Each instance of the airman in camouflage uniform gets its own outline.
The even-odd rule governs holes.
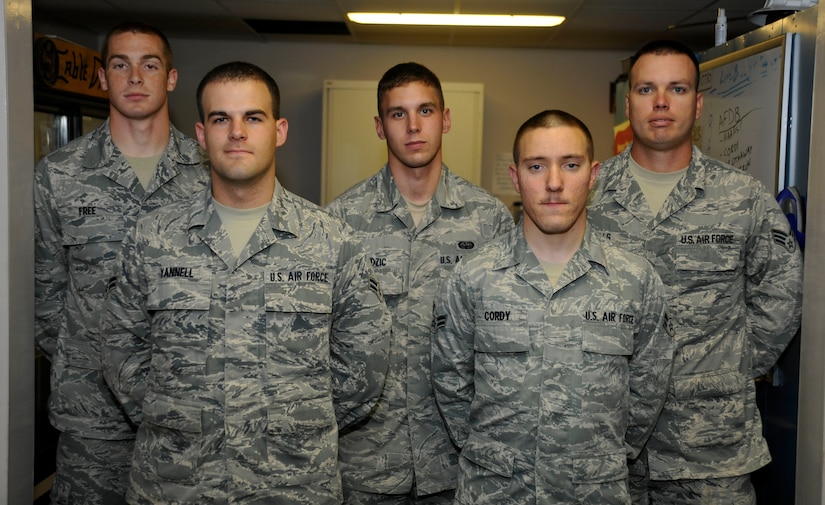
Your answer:
[[[527,121],[518,132],[511,174],[525,206],[521,226],[462,261],[448,278],[435,309],[432,367],[435,396],[453,440],[462,448],[456,505],[629,504],[627,458],[637,456],[653,428],[667,389],[673,348],[666,320],[664,286],[650,264],[643,258],[602,242],[587,226],[584,206],[599,163],[589,161],[593,151],[589,133],[580,121],[561,111],[545,111]],[[562,264],[558,279],[551,280],[545,262]]]
[[[187,199],[207,186],[208,176],[199,145],[169,124],[166,96],[174,87],[177,72],[172,68],[171,53],[165,38],[155,29],[137,22],[118,26],[109,34],[104,54],[111,54],[100,78],[110,93],[110,118],[96,130],[45,157],[35,168],[35,304],[37,345],[52,362],[49,414],[52,424],[61,432],[57,456],[57,469],[51,495],[52,503],[93,505],[123,503],[135,432],[103,380],[100,361],[99,320],[107,283],[123,239],[141,213],[167,203]],[[132,143],[137,129],[143,134],[141,147],[152,149],[148,136],[156,142],[158,163],[145,188],[126,156],[139,156]],[[141,97],[124,98],[125,90]],[[133,149],[126,154],[121,147]]]
[[[755,494],[746,476],[771,461],[756,403],[754,379],[768,372],[799,328],[801,311],[802,264],[800,252],[788,222],[774,199],[757,180],[735,168],[703,155],[691,142],[690,126],[701,111],[701,95],[697,95],[698,66],[691,51],[668,42],[655,42],[638,52],[631,73],[628,112],[636,139],[630,148],[603,164],[588,214],[592,226],[611,242],[649,258],[667,287],[669,313],[673,323],[676,348],[672,381],[661,417],[647,447],[652,503],[755,503]],[[651,211],[648,198],[631,168],[632,163],[664,173],[686,168],[657,211]],[[650,130],[650,115],[662,118],[657,129]],[[653,153],[668,164],[655,166]]]
[[[377,409],[368,421],[341,434],[339,451],[346,503],[405,503],[411,502],[451,503],[456,479],[457,453],[447,434],[432,394],[430,367],[430,325],[434,300],[442,280],[466,254],[513,227],[513,218],[504,205],[492,195],[450,172],[441,162],[441,134],[449,123],[449,111],[443,109],[443,98],[437,77],[420,64],[404,63],[387,70],[379,86],[379,116],[376,120],[379,137],[388,139],[389,161],[378,173],[347,191],[329,205],[328,210],[347,221],[356,231],[367,252],[393,317],[393,336],[390,371]],[[432,194],[419,221],[415,220],[404,194],[411,194],[409,182],[413,172],[418,176],[428,173],[426,191]],[[429,155],[420,162],[396,142],[408,135],[410,139],[428,138]]]
[[[262,70],[248,63],[234,62],[217,67],[205,76],[198,91],[202,122],[197,125],[199,142],[209,152],[212,168],[212,186],[192,201],[169,205],[143,217],[124,244],[103,322],[105,377],[139,428],[127,498],[131,503],[266,504],[339,504],[343,498],[337,461],[338,430],[364,419],[375,405],[385,379],[391,319],[375,279],[369,274],[367,259],[343,222],[282,188],[275,177],[274,149],[285,141],[287,122],[278,116],[279,95],[274,80]],[[263,201],[261,215],[244,246],[238,250],[218,205],[255,208]]]

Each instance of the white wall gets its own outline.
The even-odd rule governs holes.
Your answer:
[[[261,66],[277,80],[282,94],[281,114],[289,121],[288,141],[278,154],[278,177],[287,188],[315,202],[320,201],[320,183],[323,83],[325,79],[376,80],[391,66],[404,61],[416,61],[430,68],[445,82],[482,82],[485,90],[482,182],[485,187],[491,187],[497,152],[512,152],[512,141],[518,127],[533,114],[549,108],[563,109],[581,118],[593,132],[597,158],[605,160],[612,152],[612,116],[609,110],[609,84],[621,73],[621,60],[630,55],[624,52],[565,51],[534,49],[423,47],[277,42],[242,42],[171,39],[179,75],[178,87],[170,99],[173,121],[178,128],[193,136],[197,115],[195,91],[200,79],[214,66],[232,60],[245,60]],[[372,124],[375,109],[353,120]],[[452,117],[454,124],[462,118]]]

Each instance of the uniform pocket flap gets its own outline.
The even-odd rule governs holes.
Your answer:
[[[574,473],[573,482],[579,484],[591,484],[609,482],[625,479],[628,475],[626,452],[620,453],[611,453],[598,455],[578,456],[574,456],[573,461]]]
[[[461,452],[462,456],[478,465],[504,477],[512,477],[515,455],[515,450],[507,445],[503,443],[484,437],[475,432],[471,432]]]
[[[332,313],[332,285],[334,273],[330,268],[317,267],[317,268],[304,267],[286,271],[275,271],[266,273],[266,311],[277,312],[315,313],[317,314]]]
[[[741,391],[744,386],[741,375],[735,370],[719,370],[717,371],[708,372],[684,376],[674,376],[672,380],[674,395],[677,399],[686,399],[725,396]]]
[[[633,348],[633,333],[632,328],[617,325],[598,322],[588,322],[582,326],[582,351],[608,355],[631,355]]]
[[[328,428],[337,424],[331,399],[327,397],[306,399],[286,404],[274,405],[267,407],[267,415],[269,433],[289,433]]]
[[[210,265],[181,264],[171,265],[158,266],[155,272],[157,276],[149,279],[146,303],[149,310],[208,310],[210,305],[210,299],[212,276]]]
[[[474,342],[474,348],[477,352],[490,353],[503,353],[526,352],[530,351],[530,332],[526,313],[513,310],[508,307],[491,304],[480,309],[476,314],[476,334]]]
[[[378,280],[384,295],[395,296],[404,294],[406,291],[405,285],[404,270],[401,268],[391,268],[387,267],[382,269],[374,269],[373,274]]]
[[[110,242],[121,243],[125,236],[124,228],[126,227],[124,218],[118,214],[122,212],[115,209],[115,213],[99,216],[86,216],[65,222],[62,229],[62,234],[63,244],[67,246],[72,246],[84,244]]]
[[[700,234],[699,237],[733,237],[724,239],[729,241],[729,243],[707,245],[687,244],[679,244],[674,247],[675,262],[677,270],[692,271],[717,272],[734,271],[737,267],[740,247],[738,237],[732,234]],[[721,238],[717,238],[713,240],[724,240]]]
[[[143,408],[144,421],[166,428],[191,433],[198,433],[202,432],[201,415],[201,407],[199,403],[173,398],[149,391],[144,399]]]

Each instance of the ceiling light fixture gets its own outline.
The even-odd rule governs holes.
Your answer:
[[[475,26],[518,27],[552,27],[563,23],[566,17],[560,16],[530,15],[491,15],[457,14],[412,13],[350,12],[346,15],[350,21],[361,24],[415,25],[448,26]]]

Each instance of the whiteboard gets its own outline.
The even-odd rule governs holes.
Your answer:
[[[374,118],[377,114],[377,81],[324,80],[321,189],[321,205],[325,205],[347,189],[376,173],[387,161],[386,142],[378,138],[375,128]],[[442,141],[443,161],[451,171],[477,185],[481,183],[482,144],[483,136],[483,83],[442,83],[442,89],[445,99],[445,107],[450,109],[452,123],[450,131],[444,135]]]
[[[792,34],[787,34],[700,64],[699,92],[705,97],[701,118],[694,123],[693,142],[706,154],[747,172],[758,179],[775,195],[785,184],[789,92]]]

